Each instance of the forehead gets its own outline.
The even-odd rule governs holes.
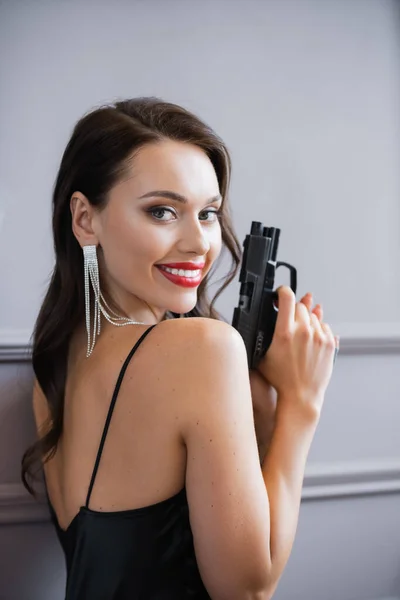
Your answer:
[[[213,165],[204,151],[195,145],[173,141],[164,141],[147,145],[140,149],[131,162],[130,171],[124,183],[129,190],[138,196],[154,190],[167,190],[179,193],[190,199],[207,200],[220,192],[217,177]]]

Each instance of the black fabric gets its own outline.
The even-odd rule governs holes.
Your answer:
[[[66,558],[67,578],[65,600],[211,600],[201,580],[195,557],[185,488],[172,497],[152,505],[141,508],[114,512],[93,511],[88,507],[103,447],[120,386],[127,367],[136,349],[155,325],[144,332],[130,352],[121,369],[113,395],[95,463],[86,501],[65,531],[60,528],[56,515],[48,499],[51,517]]]

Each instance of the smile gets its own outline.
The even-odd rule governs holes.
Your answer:
[[[200,269],[195,270],[191,269],[189,270],[170,268],[158,265],[155,265],[159,270],[168,280],[177,285],[185,287],[196,287],[201,283],[202,270]]]

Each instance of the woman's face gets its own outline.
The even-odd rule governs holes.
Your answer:
[[[207,155],[197,146],[175,141],[164,141],[144,146],[132,160],[130,174],[110,191],[108,203],[104,210],[93,212],[92,227],[102,251],[98,251],[100,276],[112,298],[131,318],[146,322],[160,321],[167,309],[176,313],[187,313],[196,306],[198,287],[221,251],[221,229],[217,214],[222,202],[215,170]],[[170,274],[163,269],[176,263],[185,263],[177,266],[192,273]]]

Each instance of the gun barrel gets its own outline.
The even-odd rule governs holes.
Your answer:
[[[260,222],[253,221],[251,227],[250,235],[257,235],[262,236],[263,224]]]
[[[270,253],[267,260],[276,261],[279,242],[280,232],[281,231],[279,228],[269,227],[264,227],[263,232],[263,236],[271,238]]]

